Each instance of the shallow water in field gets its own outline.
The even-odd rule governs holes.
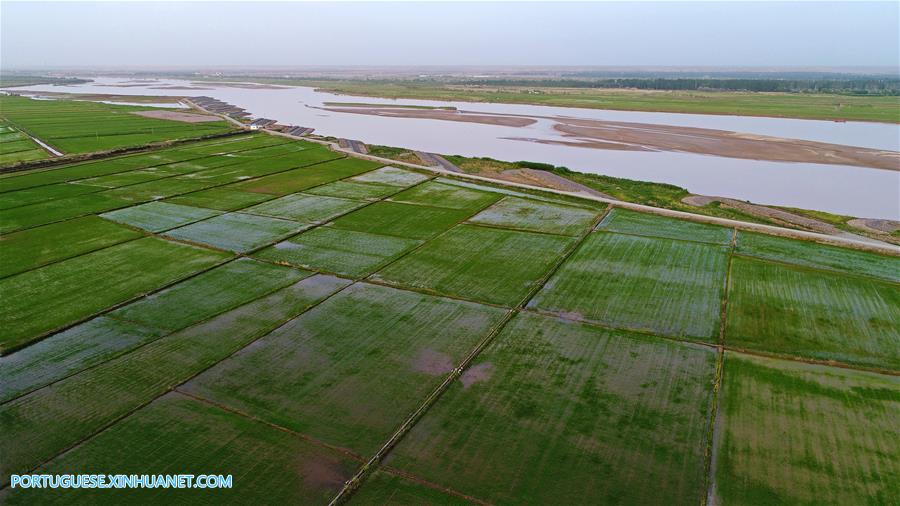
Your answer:
[[[563,165],[579,171],[679,185],[699,194],[733,197],[758,203],[814,209],[863,217],[900,219],[900,172],[838,165],[761,161],[676,152],[648,152],[601,150],[514,140],[509,137],[554,140],[565,139],[552,128],[554,122],[543,118],[525,128],[427,119],[393,118],[318,110],[326,102],[395,103],[432,106],[454,106],[461,110],[534,116],[555,116],[698,127],[881,149],[900,152],[900,125],[862,122],[844,122],[727,116],[614,111],[524,105],[398,100],[346,96],[320,92],[308,87],[244,88],[217,84],[165,79],[138,83],[122,78],[101,78],[85,84],[64,86],[15,87],[15,91],[34,91],[169,96],[210,96],[243,108],[257,117],[268,117],[283,123],[315,128],[317,134],[356,139],[369,143],[403,147],[438,153],[490,157],[508,161],[525,160]]]

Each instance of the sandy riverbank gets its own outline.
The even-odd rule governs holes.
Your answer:
[[[594,149],[636,151],[659,151],[680,152],[767,161],[812,163],[864,167],[900,171],[900,156],[898,152],[820,142],[750,134],[723,130],[643,123],[635,123],[562,117],[510,115],[431,109],[422,110],[388,106],[372,107],[323,107],[326,111],[387,117],[467,122],[514,127],[527,127],[541,119],[553,121],[553,129],[560,134],[558,139],[519,137],[505,137],[516,140]]]

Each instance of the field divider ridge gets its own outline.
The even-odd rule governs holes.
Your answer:
[[[3,119],[15,128],[29,137],[42,149],[55,158],[63,157],[67,154],[62,150],[38,136],[33,134],[29,129],[24,128],[18,123],[4,115]],[[59,155],[54,154],[53,151],[61,154]]]
[[[27,342],[6,349],[1,356],[8,356],[19,350],[26,348],[39,342],[51,336],[69,329],[77,325],[125,306],[140,299],[159,292],[171,287],[183,281],[188,280],[226,264],[238,258],[237,256],[232,256],[207,267],[164,284],[159,287],[138,294],[125,300],[88,315],[82,317],[77,320],[51,330],[42,333]]]
[[[333,445],[305,433],[294,430],[270,421],[259,418],[243,411],[185,390],[179,386],[174,389],[175,393],[248,420],[265,425],[279,431],[286,433],[320,447],[340,453],[361,464],[365,462],[365,458],[349,449],[344,447]],[[381,469],[388,473],[406,480],[411,481],[456,497],[484,506],[489,506],[492,504],[477,498],[429,481],[416,475],[384,465]]]
[[[103,425],[51,457],[35,465],[23,473],[30,473],[71,451],[77,448],[89,440],[104,432],[119,422],[132,415],[163,396],[169,393],[222,362],[229,359],[247,347],[269,335],[293,320],[297,318],[352,286],[353,282],[348,284],[325,297],[319,301],[304,308],[300,313],[278,322],[275,327],[248,341],[247,343],[226,356],[197,371],[186,378],[171,385],[161,393],[138,405]],[[9,486],[8,482],[0,485],[0,492]],[[123,354],[116,358],[122,358]]]
[[[100,213],[105,213],[117,210],[130,208],[139,205],[154,202],[162,202],[171,198],[188,194],[222,187],[241,182],[256,180],[265,177],[279,174],[292,170],[301,169],[339,160],[343,158],[336,158],[305,165],[295,166],[260,176],[238,181],[231,181],[219,184],[215,184],[208,187],[177,193],[158,199],[153,199],[130,202],[124,205],[104,210]],[[0,235],[6,235],[14,233],[37,228],[41,226],[68,221],[73,219],[91,215],[98,215],[97,211],[93,211],[70,217],[17,229]],[[114,188],[105,188],[97,192],[91,192],[83,195],[90,195],[99,194],[104,192],[146,183],[146,182],[141,182],[121,186]],[[147,182],[157,181],[174,177],[178,177],[187,174],[179,174],[172,176],[167,176]],[[226,164],[221,167],[225,167],[248,161],[248,159],[230,164]],[[283,154],[268,158],[277,158],[281,156],[287,156],[294,153]],[[73,184],[68,181],[55,184]],[[10,209],[17,209],[25,206],[18,206]],[[193,172],[188,174],[203,172],[203,170]],[[220,167],[214,167],[206,170],[212,170]],[[131,172],[131,170],[119,172],[122,173]],[[274,195],[271,201],[279,197]],[[48,202],[52,201],[60,199],[51,199]],[[170,162],[173,163],[182,163],[180,162]],[[141,169],[131,169],[134,170],[143,170]],[[259,161],[266,160],[265,158]]]
[[[505,313],[503,317],[445,378],[401,424],[382,446],[376,452],[338,492],[328,506],[335,506],[346,503],[373,470],[379,467],[381,462],[387,455],[440,398],[471,364],[477,357],[524,307],[552,276],[565,261],[582,243],[590,234],[594,228],[609,211],[611,207],[607,207],[603,212],[599,212],[593,223],[558,257],[556,261],[529,290],[516,306]]]
[[[895,285],[900,289],[900,280],[896,280],[858,272],[853,272],[799,264],[772,258],[767,258],[737,251],[733,254],[739,258],[777,265],[792,269],[803,271],[819,273],[824,273],[841,277],[847,277],[853,279],[861,279]]]
[[[297,233],[293,233],[252,249],[245,252],[236,252],[201,243],[180,239],[168,236],[163,233],[150,232],[142,229],[135,229],[145,234],[145,237],[134,238],[136,240],[147,237],[154,237],[164,240],[227,253],[233,256],[208,268],[196,272],[160,287],[151,291],[139,294],[129,299],[82,318],[65,326],[46,332],[39,337],[20,346],[11,348],[5,352],[3,356],[11,355],[15,351],[22,349],[41,341],[51,336],[64,331],[86,321],[113,311],[138,300],[157,293],[170,287],[238,259],[239,258],[248,258],[256,261],[298,269],[299,268],[289,265],[250,257],[254,253],[286,239],[324,225],[337,218],[376,203],[386,200],[390,196],[386,196],[376,200],[367,202],[365,205],[359,207],[345,212],[330,219],[326,222],[316,224]],[[359,279],[311,269],[300,269],[317,274],[327,274],[355,281]],[[397,191],[403,191],[417,186],[435,178],[433,177]],[[332,183],[334,181],[320,184],[294,193],[301,193],[304,191]],[[248,204],[247,206],[228,212],[238,212],[242,209],[251,207],[257,204]],[[90,252],[86,252],[63,260],[67,260],[80,257]],[[335,181],[338,181],[351,178],[356,176],[348,176]],[[311,166],[335,160],[328,160],[328,161],[310,165]],[[100,248],[92,252],[99,251],[112,246],[104,248]],[[197,223],[206,220],[198,220],[193,223]],[[125,241],[117,244],[127,243],[132,241]]]
[[[88,160],[63,164],[58,167],[50,167],[42,169],[32,169],[23,174],[11,173],[0,179],[0,183],[17,178],[37,174],[41,174],[63,169],[85,165],[92,163],[124,159],[130,158],[162,151],[179,150],[178,146],[167,146],[145,152],[121,155],[102,156]],[[152,167],[163,166],[178,163],[189,162],[200,159],[223,155],[205,154],[183,160],[158,164],[151,164],[108,173],[101,176],[117,175],[138,170],[145,170]],[[0,184],[0,194],[53,185],[65,183],[76,184],[71,182],[100,176],[87,176],[54,183],[44,183],[22,189],[4,190]],[[238,153],[261,148],[249,148],[225,153],[227,154]],[[226,143],[227,142],[204,144],[204,146],[213,146]],[[101,191],[112,189],[99,187]]]
[[[65,379],[88,371],[117,358],[137,351],[146,346],[180,331],[193,326],[205,323],[214,318],[244,305],[249,304],[268,296],[284,288],[280,286],[267,291],[259,296],[239,304],[230,306],[206,317],[193,322],[186,327],[173,330],[108,314],[105,317],[122,322],[162,331],[162,334],[139,345],[111,356],[105,360],[63,376],[37,388],[23,392],[0,403],[1,406],[32,393],[48,387]],[[239,259],[241,257],[234,257],[206,271],[207,272],[226,265]],[[157,292],[141,295],[124,306],[135,303]],[[292,267],[296,270],[305,270]],[[307,278],[316,274],[312,273]],[[191,278],[185,278],[184,282]],[[197,276],[204,273],[200,272]]]
[[[738,230],[734,227],[729,249],[728,261],[723,286],[723,295],[721,305],[720,324],[717,349],[716,368],[712,390],[712,401],[710,409],[710,417],[707,432],[707,442],[704,453],[704,470],[707,492],[706,496],[701,500],[701,506],[707,506],[715,503],[714,497],[716,453],[719,449],[716,440],[720,417],[719,403],[722,394],[721,387],[725,364],[725,335],[727,319],[728,299],[731,282],[732,263],[736,248]]]

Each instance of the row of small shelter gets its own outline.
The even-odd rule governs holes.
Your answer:
[[[237,120],[241,120],[252,116],[244,109],[214,98],[205,96],[191,98],[191,101],[200,107],[210,112],[225,115]]]

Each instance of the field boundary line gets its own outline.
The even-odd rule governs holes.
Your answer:
[[[565,320],[569,322],[577,323],[601,329],[620,332],[661,339],[677,343],[702,346],[708,348],[717,349],[720,344],[710,341],[703,341],[696,337],[692,336],[683,337],[660,334],[648,329],[610,325],[601,321],[582,318],[574,318],[561,312],[544,310],[536,307],[526,307],[522,311],[533,314]]]
[[[359,488],[370,472],[375,470],[387,454],[418,421],[462,373],[477,355],[505,326],[512,318],[517,311],[513,309],[506,312],[503,317],[472,350],[463,359],[458,366],[451,371],[439,385],[426,396],[422,404],[411,413],[390,436],[387,440],[344,485],[330,502],[329,506],[342,504],[348,500],[355,490]]]
[[[70,164],[75,165],[100,160],[109,157],[124,157],[150,153],[155,151],[176,148],[184,144],[242,136],[247,132],[232,130],[203,136],[162,140],[136,146],[128,146],[106,150],[83,153],[71,153],[58,157],[30,162],[24,162],[22,166],[12,165],[0,169],[0,175],[15,177],[20,172],[27,172],[32,173],[43,172],[61,168]]]
[[[321,440],[309,435],[258,417],[238,409],[191,392],[185,391],[181,389],[182,385],[177,385],[170,393],[174,393],[217,408],[221,410],[292,435],[316,445],[342,454],[360,463],[365,462],[365,458],[358,454],[347,448],[329,444]]]
[[[709,425],[707,431],[707,444],[705,450],[704,461],[705,479],[707,491],[705,498],[701,500],[701,506],[708,506],[710,502],[714,503],[715,474],[718,445],[716,441],[721,397],[721,386],[725,364],[725,337],[727,322],[729,296],[731,285],[732,264],[736,248],[738,230],[734,228],[732,232],[732,236],[729,249],[728,262],[723,283],[723,295],[721,305],[720,324],[718,340],[715,377],[712,389],[712,398]]]
[[[590,234],[595,226],[611,210],[610,206],[603,212],[599,213],[592,224],[563,252],[559,255],[556,261],[528,291],[514,308],[507,311],[502,318],[447,376],[400,425],[388,439],[358,471],[353,477],[349,479],[330,502],[329,506],[343,505],[364,482],[370,473],[376,469],[387,455],[440,398],[447,390],[464,372],[485,348],[487,348],[506,326],[544,285],[565,261],[582,243]]]
[[[161,393],[142,403],[132,409],[108,422],[86,436],[82,438],[53,456],[22,472],[29,473],[75,449],[94,437],[104,432],[122,420],[130,416],[165,395],[173,391],[178,387],[188,382],[224,361],[229,359],[252,344],[269,335],[294,319],[299,317],[353,285],[355,283],[350,283],[319,301],[305,308],[299,313],[278,323],[273,329],[252,339],[246,344],[223,358],[215,362],[176,384],[171,385]],[[8,487],[10,483],[0,484],[0,491]]]
[[[900,370],[860,365],[844,362],[809,358],[793,355],[786,355],[760,350],[755,350],[729,346],[724,346],[725,351],[735,353],[762,358],[784,361],[801,363],[809,365],[838,368],[848,370],[871,373],[889,376],[900,376]]]
[[[729,248],[728,259],[725,275],[723,281],[723,286],[722,299],[720,307],[720,324],[718,342],[721,346],[725,347],[725,336],[727,321],[727,314],[729,298],[729,293],[731,286],[731,277],[733,261],[736,247],[737,235],[737,229],[734,229],[731,241]]]
[[[728,243],[713,242],[701,241],[677,237],[666,237],[643,234],[613,230],[602,228],[597,228],[594,232],[610,234],[616,234],[633,237],[641,238],[656,239],[669,240],[694,244],[711,246],[726,247],[730,246],[730,239]]]
[[[482,506],[492,506],[492,503],[485,501],[481,499],[432,482],[416,475],[391,466],[382,465],[378,468],[387,473],[398,477],[439,491]]]
[[[258,417],[246,412],[182,389],[179,385],[171,392],[207,405],[234,415],[288,434],[311,444],[343,455],[359,463],[365,463],[364,457],[347,448],[330,444],[315,437]],[[392,467],[382,466],[383,471],[405,480],[415,482],[436,490],[485,506],[491,506],[489,503],[469,495],[444,487],[413,474]]]
[[[220,166],[197,170],[192,172],[163,176],[155,179],[113,187],[104,187],[81,183],[80,181],[101,177],[119,175],[182,163],[190,163],[205,159],[250,151],[263,148],[250,148],[241,150],[229,152],[224,155],[208,155],[160,164],[153,164],[110,173],[97,176],[90,176],[53,183],[48,183],[17,190],[11,190],[0,192],[0,196],[5,194],[62,184],[67,184],[85,187],[93,187],[97,190],[66,197],[53,198],[37,202],[10,207],[2,210],[16,209],[28,206],[61,200],[84,195],[92,195],[151,182],[161,181],[187,175],[196,174],[206,171],[230,166],[249,161],[247,160],[240,160],[224,164]],[[22,174],[25,176],[30,174]]]
[[[161,202],[171,198],[186,195],[188,194],[222,187],[237,183],[242,183],[248,181],[252,181],[264,177],[280,174],[292,170],[310,167],[343,159],[344,158],[335,158],[306,165],[294,166],[286,169],[261,176],[239,181],[231,181],[199,189],[173,194],[164,198],[144,200],[129,202],[124,205],[100,211],[93,211],[62,219],[30,226],[10,231],[3,234],[4,236],[10,234],[39,227],[45,225],[63,222],[89,215],[97,215],[153,202]],[[84,195],[92,195],[118,189],[119,188],[107,188],[98,192],[88,193]],[[137,183],[119,187],[122,188],[138,185],[144,183]],[[158,180],[161,180],[179,176],[167,176]],[[286,156],[290,154],[280,155],[270,158],[276,158],[279,156]],[[274,194],[272,200],[280,197]],[[237,211],[227,211],[222,213],[224,214]],[[223,166],[224,168],[233,164],[227,164]],[[64,182],[60,184],[70,184],[72,183]],[[171,162],[175,164],[181,162]],[[122,171],[126,173],[131,171]],[[268,196],[273,194],[264,194]],[[143,170],[141,169],[132,169],[135,170]]]
[[[135,347],[116,354],[100,362],[58,378],[42,386],[24,392],[4,401],[0,402],[1,406],[20,398],[48,387],[65,379],[84,373],[110,361],[137,351],[146,346],[161,339],[183,330],[206,322],[229,311],[236,309],[244,305],[252,303],[262,298],[270,295],[290,285],[285,285],[273,289],[259,296],[240,304],[227,308],[212,315],[192,323],[188,326],[173,330],[127,319],[108,314],[98,315],[93,318],[105,317],[113,320],[163,332],[160,336],[147,341]],[[154,294],[147,293],[128,303],[135,303]],[[236,257],[205,272],[216,269],[239,259]],[[309,275],[299,279],[296,282],[312,277],[315,273],[308,271]],[[284,266],[297,270],[301,270],[290,266]],[[43,339],[52,337],[55,333]]]
[[[51,336],[69,329],[79,324],[117,309],[137,300],[164,290],[181,282],[192,278],[235,260],[237,256],[232,256],[216,263],[208,267],[178,278],[159,287],[138,294],[126,300],[107,307],[101,310],[64,325],[42,333],[25,343],[5,349],[1,356],[8,356],[17,351],[26,348],[39,342]],[[164,240],[164,239],[156,237],[157,239]]]
[[[8,117],[9,116],[4,115],[4,120],[8,123],[12,125],[18,130],[26,135],[42,149],[51,155],[51,161],[54,158],[58,158],[66,156],[65,152],[52,144],[35,135],[30,131]]]
[[[156,233],[138,229],[146,235],[133,240],[142,239],[148,237],[154,237],[158,239],[192,246],[225,253],[232,255],[232,257],[208,268],[165,285],[157,289],[140,294],[127,300],[106,308],[104,310],[94,313],[67,325],[47,332],[43,334],[39,337],[20,346],[10,348],[4,352],[1,356],[7,356],[18,350],[22,349],[45,339],[60,332],[62,332],[79,324],[120,308],[126,305],[175,285],[220,266],[226,264],[239,258],[245,258],[276,265],[298,269],[316,274],[322,274],[331,275],[354,281],[358,281],[363,278],[353,278],[345,276],[339,276],[333,273],[322,272],[311,269],[306,269],[288,264],[281,263],[263,260],[252,257],[250,255],[274,244],[324,225],[324,224],[314,224],[308,228],[302,230],[282,237],[273,242],[265,244],[245,252],[236,252],[219,248],[203,243],[198,243],[169,236],[162,233]],[[388,198],[384,197],[377,200],[368,202],[364,205],[360,207],[346,212],[334,218],[329,219],[328,222],[339,217]],[[67,260],[77,258],[86,254],[102,250],[107,248],[100,248],[91,252],[86,252],[63,260]],[[403,189],[398,190],[398,192],[417,186],[433,179],[433,177]],[[224,214],[238,212],[242,209],[250,207],[256,204],[250,204],[240,209],[221,213]],[[326,185],[331,183],[324,183],[308,188],[310,189]],[[348,176],[335,181],[340,181],[351,178],[356,176]],[[61,220],[60,222],[68,221],[76,218],[71,218],[66,220]],[[125,241],[122,243],[118,243],[115,245],[126,243],[131,241]],[[300,193],[306,190],[302,190],[294,193]],[[206,219],[193,222],[198,223]],[[116,246],[111,245],[107,247]]]
[[[894,280],[861,273],[849,272],[813,266],[797,264],[782,260],[766,258],[747,254],[735,251],[735,256],[744,259],[777,265],[796,270],[830,274],[857,279],[865,279],[865,280],[900,286],[900,280]]]
[[[384,282],[379,282],[372,278],[385,269],[424,247],[425,245],[430,243],[447,234],[452,230],[463,224],[470,219],[495,203],[496,201],[475,210],[470,214],[452,224],[445,230],[424,241],[415,247],[403,253],[389,262],[381,266],[375,271],[368,275],[361,278],[362,281],[398,288],[402,285],[394,285]],[[426,181],[433,181],[437,176],[434,176]],[[435,292],[434,294],[423,292],[419,292],[431,295],[437,295]],[[419,184],[426,183],[424,181]]]
[[[0,178],[0,188],[2,188],[2,182],[7,181],[14,180],[19,177],[23,177],[38,174],[50,173],[55,170],[77,167],[94,163],[123,159],[170,150],[178,150],[183,146],[167,146],[157,149],[138,153],[123,155],[99,156],[89,160],[79,161],[75,161],[56,167],[50,167],[42,170],[36,169],[20,172],[28,172],[23,174],[10,173],[5,177]],[[102,176],[121,174],[137,170],[145,170],[149,168],[168,165],[178,163],[189,162],[204,158],[208,158],[218,156],[214,154],[207,154],[172,162],[168,162],[161,164],[152,164],[104,174]],[[100,176],[90,176],[53,183],[44,183],[22,189],[6,190],[0,189],[0,195],[29,189],[68,183],[71,184],[78,184],[73,182]],[[261,148],[249,148],[226,153],[239,153]],[[221,143],[212,143],[205,146],[215,146]],[[99,187],[101,191],[112,189]],[[271,146],[278,146],[278,143]],[[247,136],[248,139],[252,137]]]
[[[366,159],[391,164],[397,164],[416,169],[434,172],[451,179],[466,179],[503,186],[520,188],[545,193],[549,193],[609,204],[614,204],[621,208],[696,222],[705,223],[789,238],[840,246],[853,249],[870,251],[893,256],[900,256],[900,247],[885,243],[878,243],[776,226],[710,216],[668,209],[581,193],[542,187],[470,174],[449,171],[445,169],[399,161],[367,154],[360,154],[343,148],[329,141],[311,138],[301,139],[330,146],[332,150],[344,153],[351,157]],[[297,139],[301,138],[278,132],[263,130],[267,134],[287,137]]]
[[[555,233],[535,230],[526,229],[519,227],[506,227],[494,224],[473,222],[466,220],[468,221],[461,223],[470,226],[488,229],[501,230],[550,236],[554,237],[573,238],[577,238],[579,234],[570,235],[570,234]]]
[[[229,157],[227,155],[238,155],[252,151],[270,148],[290,144],[288,143],[265,146],[251,147],[232,151],[228,151],[220,154],[206,154],[194,156],[186,159],[157,164],[151,163],[141,166],[94,176],[78,177],[59,182],[41,184],[16,190],[3,190],[0,194],[11,193],[60,184],[73,184],[83,186],[94,186],[81,183],[79,181],[101,177],[119,175],[137,171],[146,170],[153,168],[158,168],[181,163],[189,163],[209,158]],[[210,170],[218,169],[252,161],[245,159],[238,159],[219,166],[207,168],[161,177],[151,180],[127,184],[115,187],[101,187],[97,186],[97,191],[89,192],[79,195],[88,195],[137,185],[141,184],[195,174]],[[99,162],[112,161],[121,158],[113,156],[109,158],[98,158],[82,164],[75,164],[57,168],[62,169]],[[298,152],[293,152],[280,155],[275,155],[260,159],[260,161],[287,156]],[[22,177],[51,171],[46,171],[32,172],[26,174],[22,174],[16,177]],[[157,150],[158,151],[176,151],[180,148],[174,147]],[[26,204],[22,206],[17,206],[7,209],[14,209],[34,204]],[[42,202],[48,202],[62,199],[49,199]],[[214,143],[207,146],[214,146],[219,145]],[[334,161],[343,158],[335,158]],[[151,153],[140,153],[143,154],[153,154]],[[4,180],[0,178],[0,183]]]
[[[725,350],[721,346],[717,354],[715,377],[713,386],[710,419],[707,434],[707,444],[705,449],[704,468],[707,493],[701,501],[701,506],[715,506],[716,502],[714,493],[715,487],[715,477],[717,458],[719,447],[717,439],[721,423],[720,404],[723,393],[721,387],[724,375],[725,361]]]
[[[42,264],[11,274],[0,276],[0,281],[33,271],[69,260],[100,251],[116,246],[128,243],[148,237],[154,236],[154,234],[143,230],[136,230],[143,233],[141,236],[136,237],[119,242],[102,246],[94,249],[92,249],[70,257],[62,258]],[[134,229],[133,227],[127,226],[129,228]]]
[[[337,219],[380,202],[384,202],[390,196],[385,196],[374,200],[362,201],[363,205],[335,215],[327,219],[312,223],[308,223],[309,227],[282,237],[276,240],[243,252],[236,255],[275,265],[287,266],[297,269],[301,269],[306,271],[338,277],[356,282],[362,280],[367,276],[354,277],[322,270],[296,266],[287,262],[283,262],[253,257],[251,255],[279,243],[319,228],[325,227],[330,223]],[[299,194],[323,186],[336,182],[350,179],[360,174],[349,176],[336,180],[316,185],[309,188],[288,194],[281,197]],[[244,212],[242,211],[258,204],[251,204],[232,211],[228,213],[239,213],[254,216],[267,216]],[[392,195],[418,186],[434,179],[434,176],[399,190]],[[399,237],[383,234],[372,234],[390,237]],[[266,202],[281,198],[277,197]],[[372,172],[368,171],[361,174]]]

